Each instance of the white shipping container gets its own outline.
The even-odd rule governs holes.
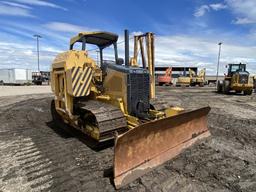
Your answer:
[[[32,83],[32,71],[29,69],[0,69],[0,82],[1,82],[5,84],[21,84]]]
[[[32,80],[32,70],[30,69],[28,69],[26,70],[27,74],[26,72],[27,77],[26,75],[27,81],[32,82],[33,78]]]

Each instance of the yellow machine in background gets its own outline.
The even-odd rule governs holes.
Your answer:
[[[191,69],[189,69],[190,82],[190,86],[194,86],[199,85],[197,86],[203,87],[205,83],[205,70],[206,72],[205,68],[200,70],[198,75]]]
[[[200,70],[198,75],[197,76],[196,72],[191,69],[189,69],[189,73],[188,76],[185,75],[178,77],[176,84],[176,86],[184,86],[188,87],[190,86],[194,86],[199,85],[197,86],[203,87],[205,83],[205,69]]]
[[[256,91],[256,75],[254,75],[253,78],[253,87],[255,93]]]
[[[176,87],[181,87],[179,86],[185,87],[189,87],[191,82],[191,81],[190,77],[186,76],[179,76],[177,79],[176,83]]]
[[[244,95],[251,95],[253,90],[253,80],[254,79],[250,78],[250,75],[248,71],[246,71],[246,64],[240,64],[242,63],[238,64],[229,64],[228,67],[228,72],[223,81],[218,81],[217,84],[217,90],[218,92],[227,94],[231,91],[233,90],[234,91],[237,93],[242,93],[242,91]]]
[[[210,135],[207,126],[207,115],[210,109],[209,107],[198,109],[193,111],[185,112],[182,108],[174,107],[168,107],[166,102],[159,100],[155,97],[154,54],[154,33],[146,33],[135,37],[134,57],[130,60],[129,57],[129,37],[127,29],[125,32],[125,65],[123,65],[123,60],[118,57],[117,43],[118,37],[116,34],[105,32],[83,32],[72,38],[70,42],[70,50],[60,54],[56,58],[53,62],[51,75],[52,81],[52,90],[54,94],[54,98],[51,108],[53,119],[56,123],[64,122],[78,129],[98,142],[103,142],[115,138],[114,159],[114,182],[117,189],[142,175],[158,165],[174,157],[197,140]],[[98,46],[100,55],[100,63],[99,65],[90,57],[86,47],[89,43]],[[104,59],[105,49],[111,46],[114,48],[113,61],[108,61]],[[141,55],[143,58],[143,67],[139,67],[137,61],[139,44]],[[74,50],[74,44],[81,44],[82,50]],[[146,54],[143,52],[146,46]]]

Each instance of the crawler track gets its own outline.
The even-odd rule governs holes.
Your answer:
[[[95,118],[95,127],[96,125],[99,129],[100,137],[100,142],[111,139],[115,138],[114,137],[115,132],[122,133],[123,133],[128,130],[127,127],[127,121],[124,115],[120,109],[119,108],[109,104],[107,104],[103,102],[90,100],[91,101],[86,101],[78,103],[78,110],[81,112],[78,114],[85,114],[83,115],[90,114]],[[84,124],[88,121],[84,120]]]

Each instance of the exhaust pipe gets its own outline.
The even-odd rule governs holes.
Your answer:
[[[125,41],[125,66],[127,66],[128,68],[129,64],[129,32],[126,28],[124,31]]]

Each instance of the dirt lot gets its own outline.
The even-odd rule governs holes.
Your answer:
[[[46,86],[42,85],[44,86],[0,86],[0,97],[5,96],[15,96],[19,95],[34,94],[39,94],[50,93],[51,91],[51,90],[50,86]]]
[[[0,191],[115,191],[110,178],[111,174],[113,149],[112,147],[97,152],[88,147],[80,136],[70,134],[58,129],[51,121],[50,108],[51,94],[46,92],[39,94],[18,96],[0,97]],[[171,104],[179,105],[191,109],[207,105],[212,107],[209,117],[209,128],[212,136],[199,142],[174,159],[161,166],[125,187],[120,191],[216,191],[220,192],[229,191],[256,191],[256,95],[251,96],[235,95],[220,95],[215,93],[212,88],[183,88],[157,87],[158,96],[166,99]]]

